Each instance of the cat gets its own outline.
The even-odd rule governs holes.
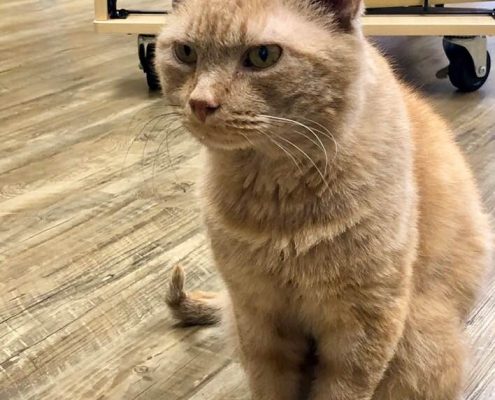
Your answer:
[[[364,6],[357,0],[183,0],[157,39],[156,67],[166,100],[187,131],[202,143],[205,157],[200,184],[202,210],[215,262],[227,289],[227,302],[215,294],[184,292],[184,271],[178,267],[174,271],[167,299],[174,316],[184,324],[213,324],[221,321],[231,325],[253,400],[294,400],[300,398],[306,377],[302,367],[309,358],[315,360],[305,399],[319,400],[455,400],[462,394],[465,358],[464,325],[491,259],[492,235],[473,176],[446,122],[414,91],[399,81],[383,56],[364,38],[360,19]]]

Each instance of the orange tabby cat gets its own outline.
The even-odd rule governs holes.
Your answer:
[[[356,0],[184,0],[161,34],[157,46],[157,68],[167,100],[176,106],[184,127],[204,145],[206,155],[202,179],[203,211],[217,267],[227,286],[234,329],[253,400],[294,400],[300,398],[304,382],[302,366],[314,352],[313,376],[305,397],[314,400],[457,400],[462,392],[464,353],[464,322],[473,305],[479,282],[490,260],[490,232],[472,176],[446,123],[417,95],[398,81],[384,58],[364,39],[359,20],[362,4]],[[189,324],[218,322],[223,304],[209,294],[185,294],[182,270],[176,269],[167,302],[178,319]]]

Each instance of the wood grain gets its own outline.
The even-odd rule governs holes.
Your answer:
[[[135,37],[95,35],[92,30],[93,4],[77,0],[3,0],[0,7],[0,400],[159,400],[248,400],[240,365],[233,359],[216,329],[182,329],[174,326],[164,303],[165,286],[172,266],[180,261],[188,270],[188,286],[215,290],[221,287],[209,254],[194,195],[198,164],[198,145],[174,128],[173,118],[156,118],[166,112],[158,95],[148,93],[142,73],[138,70]],[[380,44],[394,60],[399,74],[425,93],[440,112],[450,120],[480,182],[487,210],[495,216],[495,78],[491,77],[483,91],[466,95],[455,93],[448,82],[435,80],[434,73],[446,64],[439,39],[382,39]],[[474,352],[465,396],[470,400],[494,399],[495,337],[495,280],[491,277],[468,326]],[[132,6],[160,7],[161,1],[133,1]]]
[[[362,18],[364,34],[371,36],[435,36],[456,35],[461,36],[478,35],[495,36],[495,19],[488,15],[484,16],[478,15],[394,15],[367,15]],[[107,0],[95,0],[95,18],[94,25],[96,31],[101,33],[136,34],[145,34],[154,35],[158,34],[167,22],[167,15],[139,14],[131,14],[125,19],[111,19],[105,18],[106,14],[103,5]],[[366,7],[385,7],[419,5],[423,4],[423,0],[366,0]],[[488,9],[494,8],[494,2],[485,1],[478,6]],[[451,0],[446,3],[473,3],[473,0]],[[430,5],[445,4],[445,0],[430,0]],[[156,9],[171,10],[170,1],[165,8],[161,6]],[[475,7],[479,5],[466,4],[466,6]],[[150,9],[148,4],[143,10]]]
[[[109,18],[108,5],[107,0],[94,0],[95,20],[99,20],[101,21],[106,20]]]
[[[424,0],[365,0],[366,6],[369,7],[391,7],[414,6],[421,6],[424,4]],[[429,0],[429,5],[444,4],[467,3],[472,2],[470,3],[481,2],[478,0]]]
[[[362,18],[364,34],[370,36],[426,36],[459,35],[463,36],[478,35],[495,36],[495,19],[490,16],[470,15],[384,15],[367,15]],[[143,15],[135,14],[125,19],[94,20],[95,30],[101,33],[124,33],[157,35],[169,17],[165,15],[157,15],[147,14]]]

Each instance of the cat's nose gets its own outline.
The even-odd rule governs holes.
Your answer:
[[[200,121],[204,123],[206,121],[207,117],[215,113],[220,107],[218,103],[211,101],[191,99],[189,102],[191,109],[195,115]]]

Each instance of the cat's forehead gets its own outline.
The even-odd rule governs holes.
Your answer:
[[[236,1],[224,1],[214,0],[210,1],[198,0],[189,0],[181,15],[184,21],[185,33],[191,41],[214,45],[214,44],[235,45],[241,42],[248,40],[248,36],[253,29],[253,26],[261,18],[266,14],[247,6],[247,4]]]
[[[260,43],[279,42],[289,42],[293,39],[301,42],[306,38],[322,36],[323,28],[311,23],[298,13],[291,0],[186,0],[177,14],[176,25],[172,31],[164,32],[165,37],[175,36],[175,40],[184,40],[201,45],[206,48],[225,47],[234,47]]]

